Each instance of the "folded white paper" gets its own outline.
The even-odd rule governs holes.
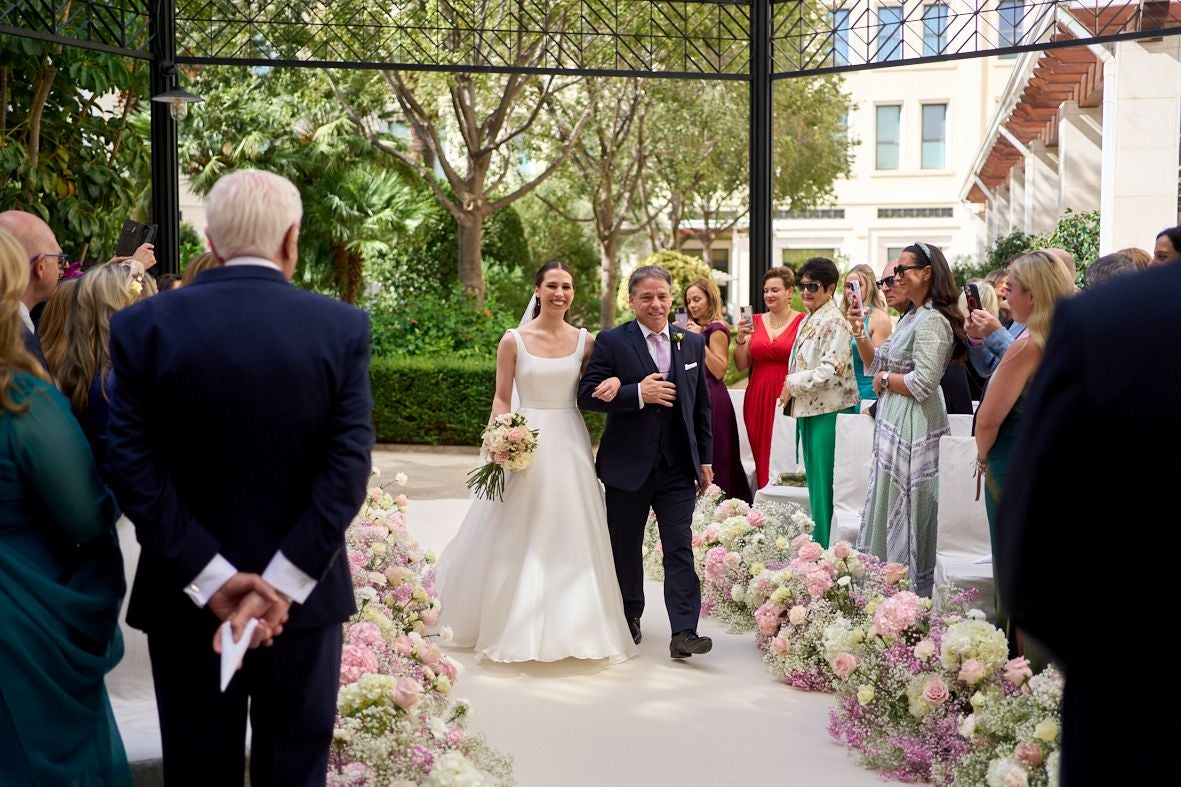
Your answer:
[[[234,643],[231,626],[228,621],[223,624],[220,630],[221,643],[220,686],[221,692],[225,691],[241,663],[245,653],[249,648],[253,633],[259,623],[257,619],[252,618],[246,624],[238,641]]]

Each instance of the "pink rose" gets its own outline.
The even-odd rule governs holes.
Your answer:
[[[702,546],[703,542],[702,536],[698,534],[694,534],[691,539],[691,543],[694,548]]]
[[[984,666],[978,659],[967,659],[962,665],[957,678],[970,686],[972,686],[981,681],[986,675],[986,671]]]
[[[420,650],[419,657],[424,664],[432,668],[437,668],[443,657],[441,649],[433,641],[425,644]]]
[[[400,707],[407,710],[411,709],[420,702],[423,691],[422,686],[410,678],[403,677],[398,679],[394,691],[393,698],[396,704]]]
[[[908,568],[898,563],[888,563],[883,567],[884,577],[888,584],[895,584],[902,580],[908,574]]]
[[[754,509],[747,516],[747,522],[754,527],[761,527],[765,525],[767,521],[765,513],[760,510]]]
[[[801,605],[794,605],[789,612],[789,620],[792,625],[799,626],[805,621],[807,614],[807,609]]]
[[[431,608],[424,611],[421,616],[424,623],[428,626],[435,626],[438,622],[440,614],[438,610],[433,608]]]
[[[831,574],[821,569],[817,569],[809,572],[806,576],[806,584],[810,595],[814,598],[822,597],[833,585]]]
[[[454,747],[459,747],[465,739],[465,733],[463,729],[459,727],[453,727],[448,729],[444,737],[444,739],[449,746]]]
[[[856,657],[851,654],[842,652],[836,656],[833,662],[832,667],[835,674],[842,679],[846,678],[853,673],[859,663]]]
[[[447,677],[452,682],[456,681],[457,673],[457,668],[455,663],[449,658],[442,658],[439,663],[438,666],[439,671]]]
[[[1028,768],[1036,768],[1044,761],[1044,754],[1041,747],[1035,741],[1024,740],[1017,745],[1014,751],[1015,759],[1022,765]]]
[[[717,540],[717,528],[712,526],[705,529],[702,534],[703,539],[707,542],[713,542]]]
[[[512,427],[507,434],[507,439],[512,442],[517,442],[522,440],[524,436],[523,431],[518,427]]]
[[[398,508],[401,509],[405,508],[408,504],[408,497],[404,494],[399,494],[395,499],[395,503]]]
[[[1008,661],[1004,666],[1004,674],[1006,679],[1016,686],[1020,686],[1033,675],[1028,659],[1024,657],[1018,657]]]
[[[771,651],[776,655],[781,657],[786,655],[790,652],[791,644],[789,639],[781,634],[771,639],[770,644]]]
[[[932,705],[939,705],[946,701],[949,697],[949,691],[947,686],[940,678],[934,678],[927,682],[923,689],[923,697],[926,702]]]
[[[811,563],[818,561],[823,555],[823,549],[817,542],[811,541],[799,547],[799,556],[801,560]]]
[[[838,542],[832,547],[834,556],[839,559],[845,559],[853,553],[853,550],[850,544],[846,541],[843,540]]]
[[[792,549],[798,551],[806,544],[812,541],[811,535],[806,534],[801,534],[791,541],[790,545]]]
[[[723,561],[725,566],[729,569],[734,570],[738,569],[741,566],[742,562],[741,554],[737,552],[729,552],[725,557]]]
[[[777,632],[780,626],[780,619],[784,610],[783,606],[768,601],[761,605],[755,612],[755,618],[759,633],[765,636],[769,636]]]
[[[408,636],[404,635],[400,635],[394,639],[393,648],[400,655],[406,657],[410,656],[413,652],[414,647],[412,642]]]
[[[381,499],[384,493],[380,488],[375,487],[368,490],[368,497],[372,500],[376,501]]]

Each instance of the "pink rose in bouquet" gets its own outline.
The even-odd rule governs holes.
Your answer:
[[[779,630],[781,617],[784,610],[784,606],[768,601],[761,605],[755,612],[755,619],[760,634],[764,636],[770,636],[774,634]]]
[[[777,656],[784,657],[791,651],[791,644],[789,639],[782,634],[771,639],[770,644],[771,651]]]
[[[747,522],[754,527],[763,527],[767,522],[767,515],[762,511],[754,508],[747,516]]]
[[[440,660],[438,667],[439,671],[454,683],[457,677],[457,668],[455,662],[448,658],[445,657]]]
[[[908,572],[908,568],[902,564],[896,563],[886,563],[883,567],[883,574],[886,582],[891,585],[896,584],[904,578],[905,578]]]
[[[439,610],[432,608],[423,611],[421,617],[424,623],[428,626],[433,626],[437,624],[440,616]]]
[[[961,668],[958,674],[958,679],[971,686],[976,684],[986,677],[986,670],[983,664],[977,659],[967,659],[962,663]]]
[[[947,701],[950,695],[949,689],[944,681],[938,678],[933,678],[924,685],[922,695],[924,700],[931,705],[939,705]]]
[[[818,569],[808,572],[806,576],[806,584],[810,595],[814,598],[818,598],[823,595],[831,588],[833,583],[831,575],[825,570],[818,568]]]
[[[800,547],[798,554],[801,560],[810,563],[814,563],[821,559],[823,555],[823,548],[817,543],[813,541],[809,541]]]
[[[1040,745],[1033,741],[1027,740],[1023,740],[1015,746],[1014,756],[1018,763],[1027,768],[1035,768],[1043,763],[1044,757],[1044,753]]]
[[[704,541],[702,535],[698,534],[694,534],[691,539],[691,543],[692,547],[697,548],[703,545]]]
[[[790,543],[790,547],[794,550],[798,551],[806,544],[812,542],[812,535],[806,534],[801,534],[793,539]]]
[[[728,552],[724,557],[723,562],[727,569],[736,570],[742,565],[741,554],[737,552]]]
[[[806,607],[797,604],[790,609],[789,614],[789,620],[792,625],[799,626],[806,620],[807,615],[807,611]]]
[[[850,556],[853,552],[851,545],[846,541],[843,540],[836,542],[832,549],[834,556],[839,559],[844,559]]]
[[[1008,681],[1016,686],[1020,686],[1027,680],[1032,677],[1032,670],[1028,659],[1022,656],[1009,660],[1004,666],[1004,673],[1005,677]]]
[[[837,655],[832,664],[833,672],[840,678],[845,679],[854,672],[858,664],[856,657],[848,653],[842,652]]]
[[[717,528],[713,526],[709,526],[703,531],[702,536],[705,542],[709,543],[717,541],[718,533]]]
[[[402,677],[397,680],[395,687],[393,699],[398,706],[406,710],[408,710],[420,703],[423,692],[423,687],[416,681],[407,677]]]
[[[408,636],[403,634],[396,637],[393,644],[394,649],[400,656],[409,657],[413,653],[414,647],[414,643]]]

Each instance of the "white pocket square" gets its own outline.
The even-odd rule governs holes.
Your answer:
[[[699,364],[697,362],[694,362],[690,364],[686,364],[683,369],[686,371],[696,368]]]

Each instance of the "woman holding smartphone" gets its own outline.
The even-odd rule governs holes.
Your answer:
[[[790,267],[771,268],[763,277],[763,297],[769,311],[738,322],[734,356],[738,370],[752,370],[744,401],[744,419],[756,466],[758,489],[766,486],[769,480],[770,451],[774,420],[777,414],[777,404],[788,371],[790,352],[805,314],[792,310],[791,299],[795,284],[795,275]]]
[[[791,353],[790,367],[780,397],[797,421],[797,433],[802,444],[811,511],[815,526],[813,537],[821,546],[828,547],[832,506],[837,414],[842,412],[856,413],[860,398],[853,372],[850,332],[846,320],[833,301],[840,274],[832,260],[816,257],[806,261],[799,271],[799,285],[808,316],[800,328]]]
[[[736,418],[724,379],[729,363],[730,330],[723,317],[721,294],[712,278],[705,277],[692,282],[684,291],[685,310],[690,319],[683,325],[688,330],[703,335],[706,340],[705,362],[707,383],[711,403],[714,482],[730,497],[753,502],[746,474],[741,461]]]
[[[863,517],[858,548],[885,560],[908,566],[910,580],[918,595],[928,595],[932,592],[937,528],[939,439],[949,432],[947,412],[940,382],[954,353],[966,353],[962,341],[964,330],[957,303],[958,293],[947,261],[939,248],[920,241],[904,249],[895,268],[893,290],[914,308],[902,318],[892,336],[879,348],[873,349],[863,323],[863,316],[855,309],[849,320],[854,339],[875,380],[879,396],[873,450],[873,469]]]
[[[894,326],[887,312],[887,306],[883,293],[877,286],[873,269],[867,264],[859,264],[851,268],[845,278],[842,308],[847,319],[854,307],[860,309],[863,315],[864,328],[874,349],[880,347],[892,333]],[[865,370],[861,358],[850,338],[854,373],[861,400],[876,401],[877,397],[872,378]]]

